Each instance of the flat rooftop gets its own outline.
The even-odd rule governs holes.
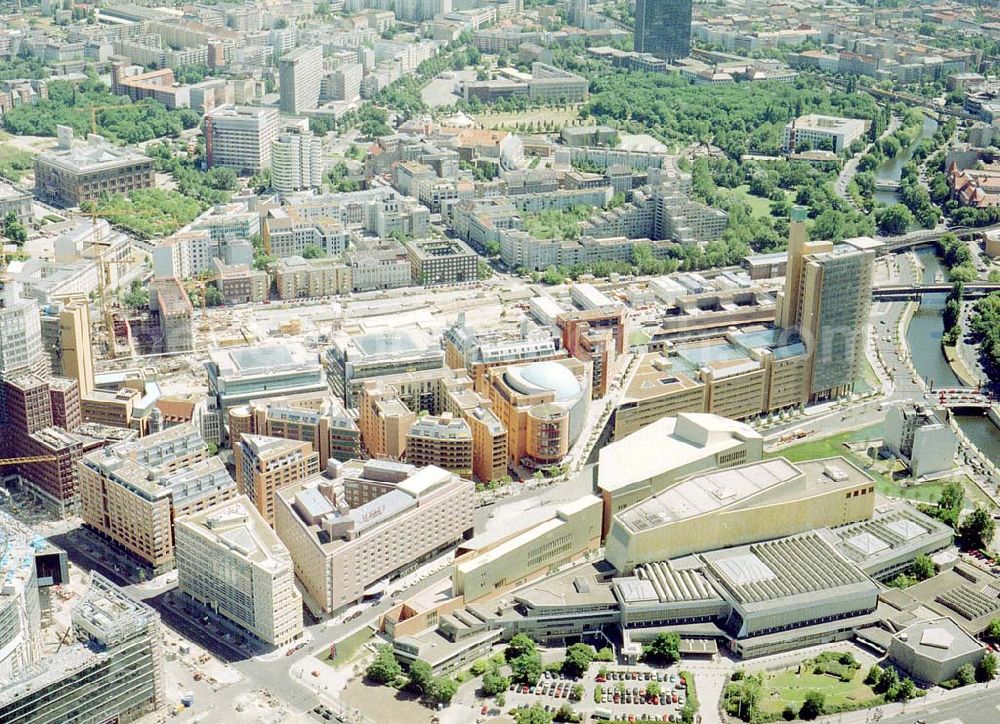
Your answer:
[[[282,567],[290,567],[290,559],[284,545],[245,495],[201,512],[181,518],[175,524],[188,527],[220,548],[225,548],[268,570],[275,571]]]
[[[308,352],[301,343],[292,343],[283,345],[261,346],[213,350],[209,352],[210,361],[218,367],[220,377],[247,375],[269,374],[280,371],[284,372],[297,368],[319,368],[320,364],[316,355]]]
[[[90,139],[87,145],[66,149],[55,149],[41,153],[36,158],[43,163],[60,168],[74,174],[89,173],[117,168],[137,163],[144,164],[152,164],[152,159],[127,147],[114,146],[100,139]]]

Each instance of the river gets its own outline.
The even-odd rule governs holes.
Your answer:
[[[935,387],[963,386],[951,370],[941,349],[943,326],[941,314],[946,298],[944,294],[924,295],[919,308],[907,328],[906,337],[913,363],[920,376]],[[1000,460],[1000,431],[983,415],[957,415],[956,420],[969,439],[991,460]],[[944,271],[932,247],[923,247],[916,252],[924,267],[923,283],[932,283],[939,272],[943,275]]]
[[[938,128],[938,122],[929,116],[925,115],[919,138],[907,148],[902,150],[894,157],[883,162],[875,172],[876,180],[899,182],[902,170],[912,157],[918,143],[923,139],[932,137]],[[874,194],[875,201],[882,204],[891,205],[899,202],[898,193],[894,191],[880,191],[876,190]]]

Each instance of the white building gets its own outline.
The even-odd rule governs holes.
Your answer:
[[[783,150],[787,153],[791,153],[803,147],[816,148],[829,144],[828,150],[839,153],[851,145],[853,141],[864,136],[866,129],[865,120],[810,114],[795,119],[786,125],[784,131]]]
[[[906,464],[913,476],[918,478],[948,471],[954,468],[954,459],[958,449],[957,437],[950,427],[942,423],[932,411],[917,405],[897,405],[888,409],[884,429],[884,442],[886,449]]]
[[[323,68],[323,47],[301,47],[279,58],[279,78],[280,110],[285,113],[296,115],[317,108],[319,103],[320,87]]]
[[[303,630],[301,594],[296,589],[291,559],[288,551],[245,495],[198,513],[175,520],[175,551],[179,586],[182,591],[235,623],[266,643],[280,647],[299,637]]]
[[[0,291],[0,379],[7,378],[27,372],[43,372],[47,364],[41,340],[41,323],[37,303],[32,299],[25,299],[20,296],[20,286],[15,280],[7,280]]]
[[[278,110],[271,108],[236,106],[223,106],[205,115],[206,160],[209,166],[220,166],[232,168],[242,173],[256,173],[270,166],[272,143],[280,131],[281,123]]]
[[[322,186],[323,180],[322,140],[310,134],[294,133],[283,133],[272,142],[271,158],[272,186],[276,192],[287,193],[315,188]]]

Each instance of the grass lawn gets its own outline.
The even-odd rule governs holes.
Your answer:
[[[641,330],[633,330],[629,336],[629,345],[643,345],[649,342],[650,338],[649,334]]]
[[[795,670],[785,671],[769,677],[764,681],[760,707],[763,712],[780,714],[787,705],[798,711],[810,691],[817,691],[825,695],[826,707],[841,707],[845,705],[856,705],[860,702],[880,699],[863,681],[866,672],[859,668],[851,682],[843,682],[831,675],[807,673],[799,674]]]
[[[843,433],[818,440],[808,441],[782,448],[774,452],[766,453],[765,457],[784,457],[793,462],[798,462],[835,456],[844,456],[866,471],[875,479],[877,491],[883,495],[911,500],[916,502],[935,503],[948,479],[911,487],[903,487],[884,473],[870,467],[871,460],[866,456],[856,454],[845,447],[846,443],[863,440],[878,439],[882,434],[881,425],[873,425],[857,430]],[[954,479],[963,484],[966,492],[966,508],[980,501],[992,509],[993,504],[971,480],[964,476],[959,476]]]
[[[754,216],[759,217],[765,217],[770,216],[770,208],[771,200],[755,196],[749,193],[749,184],[744,184],[729,190],[730,196],[749,205]],[[786,197],[791,197],[791,192],[785,191]]]
[[[348,636],[340,641],[336,642],[336,653],[334,657],[330,658],[329,653],[329,649],[318,658],[328,665],[336,667],[349,661],[360,648],[374,638],[374,633],[369,627],[365,627]]]

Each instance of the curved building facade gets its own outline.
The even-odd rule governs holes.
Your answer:
[[[558,464],[567,454],[584,427],[589,409],[591,376],[588,365],[575,359],[539,361],[528,364],[493,368],[487,371],[488,392],[496,413],[508,430],[508,463],[511,467],[542,468]]]

